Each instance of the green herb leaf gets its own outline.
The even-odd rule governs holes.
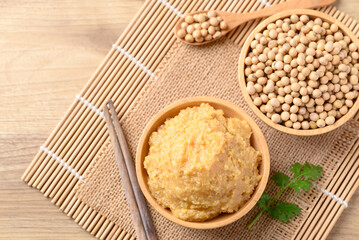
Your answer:
[[[267,193],[263,193],[260,199],[257,203],[257,206],[261,208],[261,209],[268,210],[268,209],[267,205],[269,200],[270,200],[270,195]]]
[[[274,172],[274,174],[272,178],[272,179],[275,183],[277,186],[282,187],[282,188],[286,186],[290,180],[290,178],[286,175],[282,173],[278,172]]]
[[[301,211],[299,207],[295,204],[288,203],[284,202],[278,202],[276,205],[269,208],[268,212],[270,216],[282,222],[286,222],[285,223],[289,222],[290,219],[300,214]]]
[[[295,173],[294,174],[294,178],[298,178],[298,177],[302,176],[306,179],[304,180],[309,180],[316,181],[317,179],[321,177],[322,169],[322,167],[313,165],[313,164],[306,163],[303,165],[300,164],[300,163],[296,163],[292,165],[291,172]]]
[[[305,163],[301,172],[301,175],[307,180],[317,181],[317,179],[321,177],[322,169],[322,167],[313,165],[314,164]]]
[[[303,165],[302,165],[299,163],[294,163],[296,164],[292,164],[292,167],[290,171],[294,173],[294,178],[295,178],[299,177],[302,169],[303,169]]]
[[[300,189],[304,190],[302,191],[306,191],[308,190],[312,187],[312,183],[308,182],[310,181],[304,180],[298,179],[298,180],[290,184],[289,187],[290,187],[296,191],[296,192],[300,193]]]
[[[285,174],[279,172],[275,172],[272,178],[277,186],[281,187],[281,189],[272,199],[269,194],[265,193],[261,196],[260,200],[257,202],[257,206],[261,208],[261,210],[248,227],[250,229],[258,220],[262,215],[263,213],[267,212],[271,216],[276,219],[282,222],[289,222],[291,218],[292,218],[300,214],[301,210],[296,204],[281,202],[276,203],[278,199],[288,187],[292,188],[299,193],[303,191],[309,190],[312,186],[311,181],[317,181],[321,176],[322,171],[322,167],[307,163],[303,164],[297,163],[293,163],[290,171],[295,175],[291,178]]]

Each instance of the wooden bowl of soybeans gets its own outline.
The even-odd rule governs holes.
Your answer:
[[[255,114],[268,125],[280,131],[290,134],[302,136],[311,136],[326,133],[339,127],[352,118],[359,108],[358,94],[359,86],[358,80],[359,74],[359,55],[358,51],[359,41],[351,31],[337,19],[322,12],[305,9],[295,9],[281,12],[264,20],[255,28],[246,41],[241,52],[239,62],[239,78],[240,86],[246,101]]]

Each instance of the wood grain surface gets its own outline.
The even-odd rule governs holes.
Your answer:
[[[0,239],[90,239],[94,238],[63,213],[39,192],[29,187],[19,179],[42,144],[85,84],[123,30],[142,4],[144,0],[85,0],[33,0],[0,0],[0,127]],[[356,192],[328,239],[359,239],[359,193]],[[359,8],[359,0],[339,0],[336,6],[358,20]]]

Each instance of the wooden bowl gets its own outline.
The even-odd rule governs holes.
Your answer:
[[[148,202],[161,214],[168,219],[176,223],[186,227],[200,229],[210,229],[224,226],[237,220],[243,216],[251,209],[252,209],[260,198],[267,184],[270,168],[270,158],[267,143],[260,129],[251,117],[248,116],[242,109],[227,101],[210,97],[193,97],[191,98],[186,98],[171,104],[163,109],[147,124],[139,141],[136,158],[136,171],[139,184],[144,195]],[[257,150],[262,153],[262,162],[260,165],[259,170],[262,178],[253,194],[246,204],[235,213],[227,214],[221,214],[213,219],[202,222],[193,222],[182,220],[174,216],[169,209],[165,209],[159,205],[151,194],[147,183],[148,176],[146,170],[143,165],[144,160],[148,153],[149,147],[148,143],[151,134],[169,118],[176,116],[183,109],[189,107],[198,106],[202,103],[208,103],[216,109],[222,109],[226,117],[235,117],[244,120],[246,120],[252,129],[251,145]]]
[[[286,133],[294,135],[305,136],[310,136],[317,135],[329,132],[339,127],[344,124],[355,115],[359,108],[359,103],[358,98],[354,104],[347,113],[339,119],[332,125],[327,126],[323,128],[319,128],[311,130],[299,130],[291,128],[286,127],[282,125],[272,122],[267,116],[263,114],[260,110],[253,102],[250,96],[246,90],[246,82],[244,72],[245,66],[244,61],[250,49],[250,44],[253,40],[256,33],[262,32],[267,26],[269,24],[276,21],[276,20],[285,18],[294,14],[301,15],[305,14],[311,17],[318,17],[330,23],[336,23],[339,27],[353,42],[359,46],[359,41],[351,31],[343,24],[338,20],[333,17],[321,12],[313,10],[305,9],[295,9],[281,12],[270,17],[261,22],[253,31],[247,39],[241,51],[239,62],[239,80],[241,89],[245,99],[250,107],[259,118],[267,124],[273,128]]]

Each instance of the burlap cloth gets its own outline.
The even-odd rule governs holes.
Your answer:
[[[324,169],[319,185],[325,188],[331,177],[335,172],[338,164],[348,151],[359,132],[359,127],[356,122],[350,121],[342,127],[330,133],[312,137],[300,137],[288,135],[275,130],[266,125],[255,116],[245,102],[241,93],[237,76],[237,63],[241,48],[228,40],[223,40],[212,44],[199,47],[193,47],[178,43],[173,46],[155,73],[157,77],[153,77],[139,94],[131,107],[121,120],[122,125],[128,141],[131,153],[134,159],[138,141],[147,122],[163,107],[179,99],[192,96],[212,96],[228,100],[238,105],[254,118],[265,136],[270,150],[271,160],[271,171],[281,171],[289,174],[290,165],[295,162],[320,164]],[[196,230],[180,226],[166,219],[149,206],[156,231],[159,239],[291,239],[300,228],[304,220],[314,205],[317,199],[322,193],[315,188],[303,194],[298,194],[293,191],[288,191],[280,199],[298,204],[302,210],[301,215],[286,225],[265,215],[248,231],[247,226],[258,212],[257,206],[241,219],[228,226],[211,230]],[[83,201],[119,226],[128,233],[134,233],[130,215],[110,141],[107,141],[84,178],[85,182],[78,186],[76,190],[78,197]],[[270,179],[266,191],[272,195],[279,191]]]

